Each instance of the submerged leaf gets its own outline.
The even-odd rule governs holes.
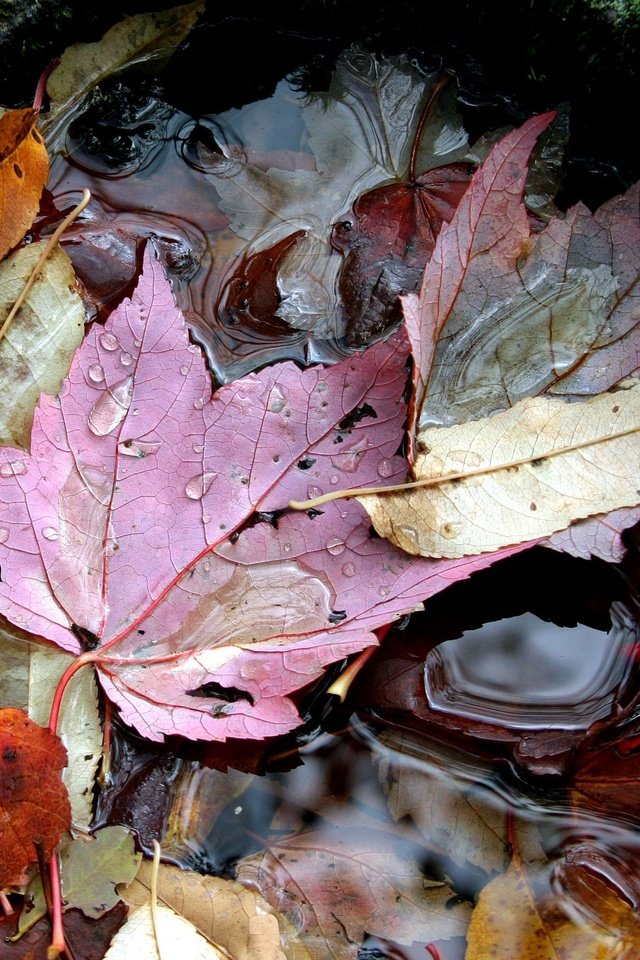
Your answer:
[[[409,553],[452,558],[496,549],[507,544],[546,536],[580,518],[638,503],[637,479],[634,467],[640,453],[640,383],[578,404],[544,398],[525,399],[506,412],[451,427],[424,429],[418,435],[414,477],[426,485],[405,491],[358,498],[369,512],[378,533]]]
[[[191,923],[208,940],[222,948],[235,960],[309,960],[309,954],[298,938],[293,927],[285,917],[275,911],[260,894],[232,880],[202,875],[161,864],[158,876],[158,896],[161,902]],[[129,906],[140,906],[148,901],[151,888],[151,863],[144,861],[135,880],[120,892]]]
[[[238,866],[238,880],[258,887],[265,898],[293,922],[314,960],[322,960],[329,956],[338,960],[355,960],[365,933],[388,938],[398,943],[410,943],[414,940],[426,941],[464,935],[470,911],[466,904],[451,904],[452,890],[443,882],[427,880],[419,869],[409,845],[404,846],[390,833],[368,829],[326,829],[314,830],[270,844],[268,851],[245,859]]]
[[[48,78],[47,91],[51,101],[50,111],[42,120],[41,126],[51,150],[58,150],[68,124],[91,90],[104,79],[127,65],[153,60],[156,65],[168,59],[175,49],[186,37],[205,8],[204,0],[154,13],[144,13],[129,17],[109,29],[100,40],[92,43],[75,44],[67,48],[58,65]]]
[[[25,302],[0,342],[0,375],[3,387],[3,403],[0,415],[0,442],[28,448],[34,408],[41,392],[55,394],[68,370],[73,353],[82,340],[85,320],[84,306],[76,288],[74,271],[66,253],[58,246],[45,263],[38,281],[32,288]],[[0,264],[0,327],[11,309],[47,243],[42,241],[18,250]]]

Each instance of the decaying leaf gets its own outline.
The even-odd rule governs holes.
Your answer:
[[[50,112],[42,118],[41,127],[51,151],[57,151],[61,145],[64,131],[89,92],[104,79],[125,66],[153,60],[155,66],[162,65],[189,33],[206,6],[203,0],[154,13],[145,13],[132,16],[110,28],[98,42],[71,45],[64,53],[58,66],[47,79],[47,92],[51,101]]]
[[[238,866],[238,880],[257,887],[269,902],[292,921],[313,960],[324,960],[328,956],[340,960],[355,960],[365,933],[388,938],[398,943],[435,940],[465,934],[470,908],[465,904],[451,904],[452,890],[445,883],[428,880],[420,871],[410,845],[404,845],[389,833],[364,829],[342,830],[327,828],[314,830],[270,844],[269,850],[241,861]]]
[[[66,692],[58,726],[58,733],[67,751],[69,761],[63,772],[63,781],[68,790],[74,825],[88,830],[93,818],[93,788],[102,748],[102,728],[98,706],[98,692],[94,674],[87,668],[72,678]],[[35,641],[27,634],[21,631],[0,626],[0,704],[24,709],[33,721],[43,726],[47,724],[55,688],[60,678],[73,659],[70,655],[50,645]]]
[[[291,170],[274,165],[266,170],[252,163],[248,153],[232,144],[246,142],[246,137],[236,131],[246,115],[250,123],[256,104],[221,119],[228,141],[223,154],[206,155],[207,175],[218,193],[232,230],[246,243],[233,252],[238,262],[270,250],[277,244],[288,244],[277,269],[277,283],[270,286],[270,299],[276,307],[274,316],[295,329],[311,330],[317,338],[343,334],[346,318],[341,316],[336,292],[341,260],[330,248],[330,238],[339,243],[333,226],[351,219],[351,208],[360,195],[383,184],[404,179],[409,168],[413,142],[424,107],[439,77],[421,74],[406,56],[381,60],[356,45],[339,57],[328,90],[305,99],[299,112],[306,131],[305,142],[311,149],[316,168]],[[425,176],[425,194],[434,186],[434,204],[444,185],[428,173],[432,168],[460,160],[467,150],[467,138],[456,111],[455,98],[447,92],[437,105],[421,138],[415,168]],[[238,270],[228,262],[215,265],[220,272],[220,302],[229,300],[229,285],[237,284]],[[275,92],[283,110],[295,94],[284,84]],[[250,127],[252,148],[262,149],[254,129]],[[254,317],[258,307],[248,295],[246,308]],[[389,270],[390,294],[395,302],[397,289]],[[260,125],[273,137],[273,119]],[[443,190],[459,198],[459,184]],[[295,243],[287,243],[299,232]]]
[[[141,861],[141,854],[136,852],[134,836],[126,827],[116,825],[102,828],[90,837],[79,837],[66,845],[61,855],[62,898],[69,907],[78,908],[88,917],[98,918],[111,909],[121,899],[116,892],[116,885],[131,882],[136,875]]]
[[[61,772],[66,763],[66,752],[58,737],[32,722],[22,710],[3,707],[0,711],[0,889],[7,886],[25,884],[25,869],[38,858],[35,845],[40,843],[45,857],[50,857],[62,835],[70,824],[70,806],[66,790],[61,779]]]
[[[467,937],[468,945],[464,960],[486,960],[488,956],[500,960],[559,960],[633,960],[637,947],[593,924],[576,924],[559,908],[555,899],[551,895],[541,898],[536,894],[534,878],[515,860],[507,872],[491,881],[483,890],[472,916]]]
[[[191,923],[205,939],[223,949],[225,957],[231,956],[235,960],[309,960],[309,954],[300,941],[293,927],[285,917],[274,910],[260,894],[233,881],[216,877],[209,877],[161,864],[158,876],[158,895],[160,902]],[[131,907],[138,907],[148,902],[150,894],[152,864],[148,861],[143,861],[135,881],[119,892]]]
[[[48,155],[41,136],[35,126],[38,115],[37,109],[9,110],[0,115],[0,260],[20,241],[31,226],[39,209],[40,198],[47,180],[49,165]]]
[[[3,403],[0,415],[0,443],[28,447],[34,407],[41,391],[54,395],[68,370],[72,355],[82,340],[85,320],[84,306],[76,288],[74,271],[67,254],[58,246],[47,260],[38,281],[32,288],[25,302],[0,342],[0,375],[3,386]],[[44,240],[20,249],[0,264],[0,327],[17,298],[46,245]]]
[[[544,397],[522,400],[509,410],[487,418],[458,425],[420,430],[417,439],[418,452],[413,472],[416,480],[427,481],[427,485],[401,492],[360,497],[378,533],[409,553],[438,557],[457,557],[496,549],[507,544],[546,536],[580,518],[635,505],[639,500],[634,466],[640,452],[640,383],[629,381],[627,388],[576,404]]]
[[[90,329],[56,400],[43,395],[35,415],[30,456],[14,448],[0,449],[0,606],[9,620],[74,652],[109,648],[110,659],[98,665],[102,684],[127,721],[153,740],[174,732],[194,738],[262,738],[294,728],[300,717],[288,694],[320,676],[325,665],[378,642],[371,630],[411,610],[427,596],[501,556],[447,564],[411,560],[381,540],[372,540],[366,516],[357,503],[310,515],[283,516],[275,529],[268,516],[313,487],[331,489],[343,474],[355,483],[403,476],[403,459],[394,456],[402,436],[406,346],[401,334],[327,369],[317,366],[301,373],[294,363],[282,363],[223,387],[213,396],[201,353],[190,341],[159,264],[147,253],[144,275],[132,300],[124,301],[104,328]],[[258,510],[264,522],[245,528],[245,522]]]
[[[154,919],[150,905],[144,904],[131,913],[126,921],[114,936],[104,960],[129,960],[133,956],[143,960],[184,960],[187,956],[191,960],[229,960],[229,956],[201,936],[192,924],[166,906],[158,904]]]

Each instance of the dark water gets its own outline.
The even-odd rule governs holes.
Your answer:
[[[506,866],[515,828],[523,851],[532,837],[552,862],[547,887],[575,916],[602,917],[580,884],[585,876],[598,878],[635,905],[639,893],[632,866],[636,854],[640,793],[627,785],[636,770],[638,625],[633,572],[537,550],[505,562],[434,598],[406,624],[393,629],[380,650],[358,678],[344,706],[317,689],[298,698],[305,723],[301,733],[274,743],[201,746],[175,743],[158,750],[117,727],[112,783],[98,799],[98,820],[135,825],[146,850],[154,837],[163,836],[165,853],[180,864],[232,876],[239,859],[258,850],[274,832],[337,824],[345,833],[362,828],[392,830],[415,846],[427,874],[449,878],[454,891],[469,901],[498,870],[500,848]],[[134,77],[106,85],[107,99],[75,119],[68,132],[65,152],[54,160],[49,187],[52,205],[36,230],[45,235],[87,185],[93,196],[87,216],[68,233],[65,245],[87,290],[98,322],[132,289],[144,241],[152,241],[160,252],[195,340],[204,348],[215,381],[224,382],[278,359],[334,362],[348,350],[342,337],[297,331],[273,318],[268,323],[224,310],[229,283],[248,249],[232,233],[208,174],[221,143],[230,142],[299,170],[312,160],[298,111],[302,96],[296,80],[284,81],[267,106],[192,115],[168,104],[154,83]],[[452,836],[450,824],[425,813],[437,792],[440,809],[454,811],[472,795],[485,812]],[[361,958],[425,956],[423,943],[407,949],[373,938],[360,952]],[[480,823],[494,823],[499,850],[484,861],[477,857]],[[443,958],[464,956],[463,941],[441,946]],[[394,819],[392,799],[398,804],[399,783],[409,789]],[[605,770],[612,789],[599,787]]]

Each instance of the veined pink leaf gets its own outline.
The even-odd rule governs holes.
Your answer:
[[[7,618],[69,650],[110,646],[99,666],[102,683],[126,720],[151,739],[175,732],[192,738],[265,737],[289,730],[300,720],[288,694],[321,675],[325,665],[377,642],[371,630],[412,610],[423,598],[509,552],[447,563],[412,559],[371,535],[360,506],[347,502],[316,515],[276,516],[289,502],[340,485],[356,486],[403,479],[405,461],[395,455],[403,434],[407,347],[402,333],[328,369],[283,363],[224,386],[213,396],[201,352],[189,342],[186,327],[157,261],[147,252],[143,276],[134,295],[114,312],[105,328],[93,326],[79,350],[58,398],[43,397],[34,419],[31,456],[11,447],[0,450],[0,609]]]

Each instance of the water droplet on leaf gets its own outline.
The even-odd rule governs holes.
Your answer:
[[[124,419],[129,409],[133,393],[133,377],[129,376],[117,384],[112,388],[105,391],[96,402],[90,412],[88,419],[88,427],[95,436],[105,436],[114,430]]]
[[[124,366],[130,366],[133,362],[134,358],[131,354],[127,352],[123,352],[120,357],[120,363]]]
[[[353,563],[347,561],[342,567],[342,573],[347,577],[351,577],[355,575],[356,569]]]
[[[88,375],[90,380],[95,383],[99,383],[103,381],[105,377],[103,367],[99,364],[92,364],[88,369]]]
[[[115,335],[109,332],[104,332],[99,337],[100,344],[106,351],[113,351],[117,349],[119,345],[119,340]]]
[[[41,532],[43,537],[47,540],[54,541],[58,539],[59,534],[57,529],[50,526],[48,526],[43,528]]]
[[[392,462],[388,459],[385,458],[380,461],[377,468],[377,472],[379,476],[383,478],[387,478],[393,475],[394,470]]]
[[[9,535],[9,531],[7,528],[1,527],[0,528],[0,543],[5,543],[8,539]]]
[[[24,462],[20,460],[1,464],[0,467],[0,476],[6,477],[22,475],[26,474],[26,466]]]
[[[337,537],[333,537],[328,540],[326,546],[329,553],[335,556],[339,555],[344,552],[346,546],[344,542],[341,538]]]
[[[186,496],[197,501],[203,497],[210,487],[217,474],[214,472],[206,472],[203,474],[192,477],[186,484],[185,489]]]
[[[269,393],[268,409],[270,412],[279,413],[283,410],[287,402],[287,397],[276,383]]]

